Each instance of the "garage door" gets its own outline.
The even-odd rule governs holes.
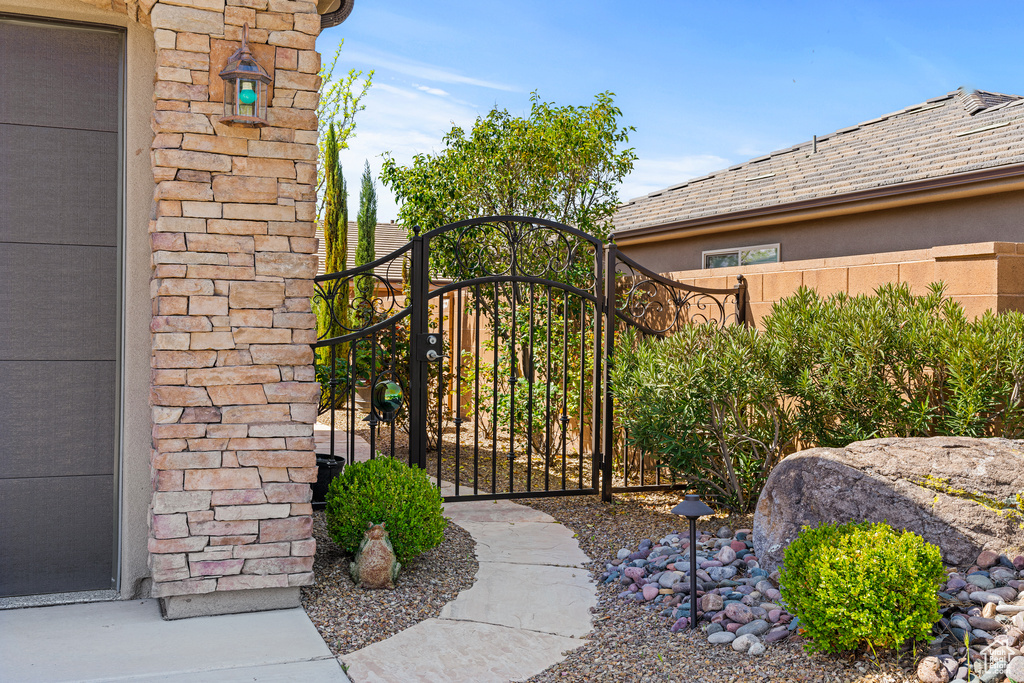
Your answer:
[[[0,17],[0,595],[9,596],[112,588],[114,579],[117,440],[119,285],[121,86],[123,33],[113,30]]]

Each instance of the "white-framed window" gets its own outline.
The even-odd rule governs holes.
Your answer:
[[[729,267],[767,263],[774,263],[779,261],[780,248],[779,244],[762,245],[705,251],[702,252],[703,268],[708,269],[712,268]]]

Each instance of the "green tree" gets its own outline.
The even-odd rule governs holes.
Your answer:
[[[348,149],[348,139],[355,135],[356,115],[366,107],[361,102],[372,85],[373,69],[363,77],[363,71],[353,69],[339,79],[334,79],[334,71],[341,53],[344,42],[342,39],[330,63],[320,69],[321,85],[319,91],[319,99],[316,111],[318,123],[318,159],[316,183],[317,195],[320,199],[317,213],[318,219],[322,218],[326,200],[323,194],[324,186],[326,182],[326,161],[328,130],[331,124],[335,125],[338,149]]]
[[[416,155],[409,166],[401,166],[386,152],[381,177],[400,203],[399,219],[410,231],[414,225],[426,231],[463,219],[499,215],[544,218],[568,224],[594,236],[607,237],[618,201],[617,186],[633,168],[635,150],[625,147],[631,127],[620,126],[621,113],[610,92],[599,93],[589,106],[563,106],[545,102],[534,91],[529,114],[523,118],[497,108],[478,118],[469,132],[455,126],[444,138],[442,151]],[[512,433],[548,453],[553,447],[548,431],[553,407],[561,403],[570,420],[578,413],[577,387],[560,390],[560,376],[578,377],[587,365],[581,350],[594,342],[581,301],[551,287],[517,285],[510,287],[483,287],[466,293],[467,308],[479,303],[493,333],[482,347],[501,356],[500,367],[478,371],[485,382],[497,382],[499,400],[492,406],[484,397],[478,404],[478,414],[492,414],[492,433]],[[546,229],[531,230],[516,222],[443,235],[430,240],[430,274],[460,280],[499,272],[514,261],[522,273],[539,275],[585,289],[593,288],[593,250],[585,240]],[[513,305],[520,310],[513,328],[509,314]],[[463,377],[477,372],[463,359]]]
[[[357,267],[371,262],[376,259],[375,246],[375,231],[377,219],[377,198],[375,186],[368,161],[366,161],[362,175],[357,218],[358,240],[355,258]],[[372,306],[375,284],[373,274],[357,276],[355,301],[356,313],[362,326],[369,325],[372,318]]]
[[[347,189],[339,158],[339,145],[335,127],[332,121],[328,128],[324,159],[325,173],[325,189],[324,193],[325,213],[323,224],[325,247],[325,271],[329,273],[345,271],[347,264],[348,237],[347,224]],[[340,322],[348,320],[349,286],[347,280],[336,283],[328,283],[326,294],[315,297],[314,308],[318,322],[318,336],[328,338],[339,336],[342,332]],[[335,317],[330,316],[325,296],[333,303]]]
[[[618,200],[616,187],[632,169],[636,156],[632,148],[621,149],[633,127],[618,127],[621,113],[609,91],[599,94],[590,106],[562,106],[544,102],[533,92],[529,117],[513,117],[507,110],[495,108],[484,117],[479,117],[468,135],[461,127],[454,127],[443,139],[445,148],[436,154],[416,154],[410,166],[402,166],[386,151],[381,178],[401,204],[399,220],[409,228],[417,224],[426,231],[454,221],[486,215],[525,215],[563,222],[595,235],[607,235]]]
[[[317,219],[324,227],[325,253],[325,272],[340,272],[346,268],[347,248],[347,190],[339,159],[339,151],[348,147],[348,139],[354,135],[356,113],[366,108],[361,102],[371,86],[374,72],[370,71],[363,79],[363,71],[353,69],[339,79],[334,79],[334,73],[344,41],[340,42],[331,62],[320,69],[321,84],[316,112],[318,125],[318,162],[316,167]],[[317,331],[319,339],[341,335],[341,327],[336,323],[348,318],[349,288],[348,283],[343,283],[325,293],[334,303],[336,314],[332,320],[327,303],[322,293],[315,294],[311,303],[317,321]],[[328,348],[317,352],[317,374],[324,381],[330,376]],[[347,345],[337,350],[337,357],[343,364],[347,354]]]

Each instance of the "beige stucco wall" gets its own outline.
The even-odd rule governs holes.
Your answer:
[[[1017,191],[882,210],[662,241],[621,246],[623,252],[643,265],[659,273],[702,268],[702,251],[779,243],[783,262],[924,249],[940,246],[991,241],[1018,242],[1024,240],[1024,192]]]
[[[932,282],[943,281],[947,296],[961,303],[969,316],[977,316],[987,311],[1024,310],[1024,242],[983,242],[886,253],[803,260],[736,268],[666,272],[666,277],[685,284],[717,288],[734,287],[738,275],[743,274],[748,283],[748,312],[757,325],[776,302],[794,293],[801,286],[806,286],[825,296],[840,292],[852,294],[869,294],[884,283],[907,283],[914,294],[923,294]]]
[[[0,0],[0,12],[126,27],[125,114],[124,200],[125,226],[122,244],[122,310],[123,332],[122,359],[121,471],[120,536],[120,598],[129,599],[149,594],[144,582],[148,574],[148,510],[151,498],[150,471],[151,428],[149,403],[151,306],[149,292],[150,270],[149,221],[152,217],[154,184],[149,155],[153,135],[150,127],[155,66],[155,52],[152,28],[134,22],[124,13],[100,9],[77,0]]]
[[[309,482],[316,480],[313,432],[319,388],[311,364],[316,321],[308,308],[316,266],[314,228],[319,55],[314,49],[321,22],[314,2],[303,0],[0,0],[0,12],[127,27],[125,170],[125,236],[123,240],[123,399],[120,528],[120,598],[161,597],[168,618],[298,606],[300,586],[312,584],[313,541]],[[272,99],[263,128],[227,123],[211,82],[240,41],[247,23],[250,46],[274,67]]]

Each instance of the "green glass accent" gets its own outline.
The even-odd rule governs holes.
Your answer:
[[[374,388],[372,396],[372,403],[375,409],[382,413],[387,414],[393,413],[401,407],[403,400],[403,392],[401,386],[395,382],[391,381],[381,381]]]
[[[256,95],[255,91],[243,89],[239,94],[239,101],[244,104],[253,104],[256,100]]]

